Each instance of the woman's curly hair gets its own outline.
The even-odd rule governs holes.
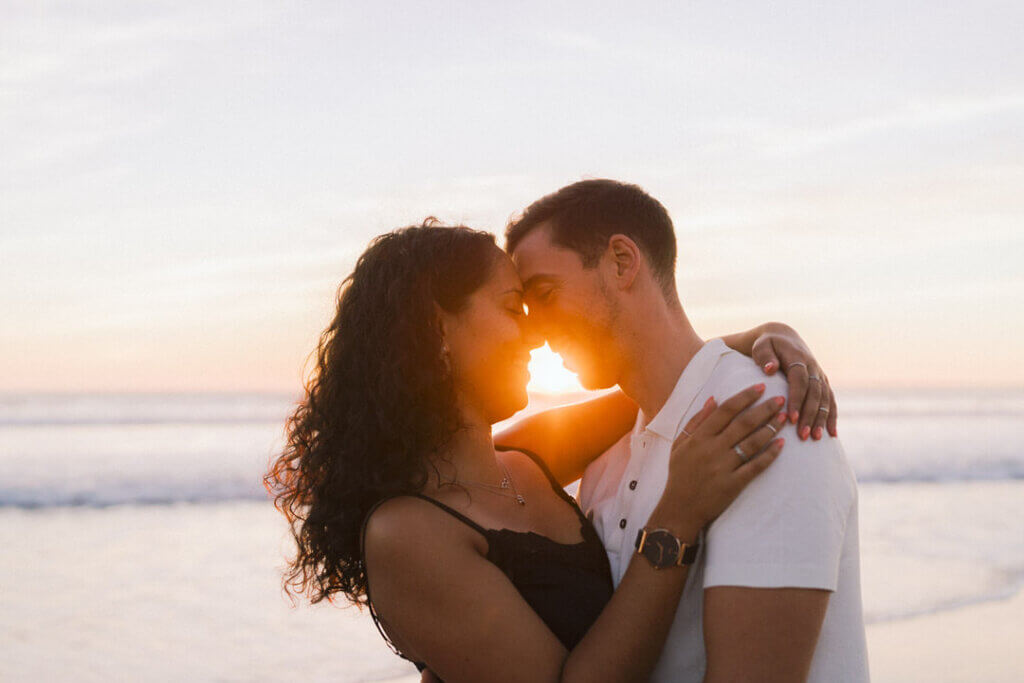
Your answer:
[[[298,552],[286,568],[283,585],[286,594],[307,594],[313,604],[340,591],[354,604],[365,604],[366,579],[359,538],[364,518],[373,505],[387,496],[418,491],[427,481],[428,456],[438,453],[460,426],[452,380],[442,356],[442,340],[436,306],[457,313],[489,276],[498,252],[493,235],[461,226],[445,227],[430,218],[421,225],[402,228],[375,238],[338,289],[336,315],[318,341],[315,370],[306,383],[305,394],[286,423],[287,445],[271,464],[263,483],[288,521]]]

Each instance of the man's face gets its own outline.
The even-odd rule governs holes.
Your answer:
[[[615,321],[616,305],[604,280],[601,267],[585,268],[579,253],[551,242],[549,225],[542,223],[528,233],[511,254],[524,286],[525,302],[529,310],[529,316],[535,327],[548,341],[552,349],[562,357],[567,368],[577,374],[582,385],[590,390],[613,386],[618,382],[619,364],[612,328]]]

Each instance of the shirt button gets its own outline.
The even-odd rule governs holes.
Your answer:
[[[624,529],[625,528],[627,524],[627,520],[624,518],[620,520],[619,525],[620,529]]]
[[[637,485],[637,480],[631,480],[629,484],[629,489],[631,490],[635,490]]]

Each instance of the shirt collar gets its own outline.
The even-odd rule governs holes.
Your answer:
[[[673,441],[679,432],[680,423],[688,411],[693,401],[709,379],[720,358],[724,355],[732,351],[719,337],[706,342],[690,360],[680,375],[674,388],[667,401],[646,427],[647,430],[669,441]],[[638,431],[642,431],[646,417],[641,409],[638,414],[637,423]]]

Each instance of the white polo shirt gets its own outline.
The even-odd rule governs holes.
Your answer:
[[[702,681],[707,666],[702,634],[703,589],[715,586],[739,586],[765,588],[797,587],[829,590],[831,595],[807,680],[834,682],[869,680],[860,588],[857,492],[856,481],[839,440],[826,435],[819,441],[798,439],[795,426],[788,423],[779,432],[787,441],[778,459],[751,483],[701,537],[702,546],[689,575],[677,613],[651,681]],[[635,553],[634,545],[638,530],[644,526],[666,487],[670,449],[676,436],[711,395],[719,402],[760,381],[767,385],[762,400],[789,393],[783,375],[766,376],[750,358],[730,349],[719,339],[711,339],[690,360],[663,408],[649,422],[641,410],[633,431],[587,467],[578,492],[581,507],[592,520],[606,548],[617,587]]]

